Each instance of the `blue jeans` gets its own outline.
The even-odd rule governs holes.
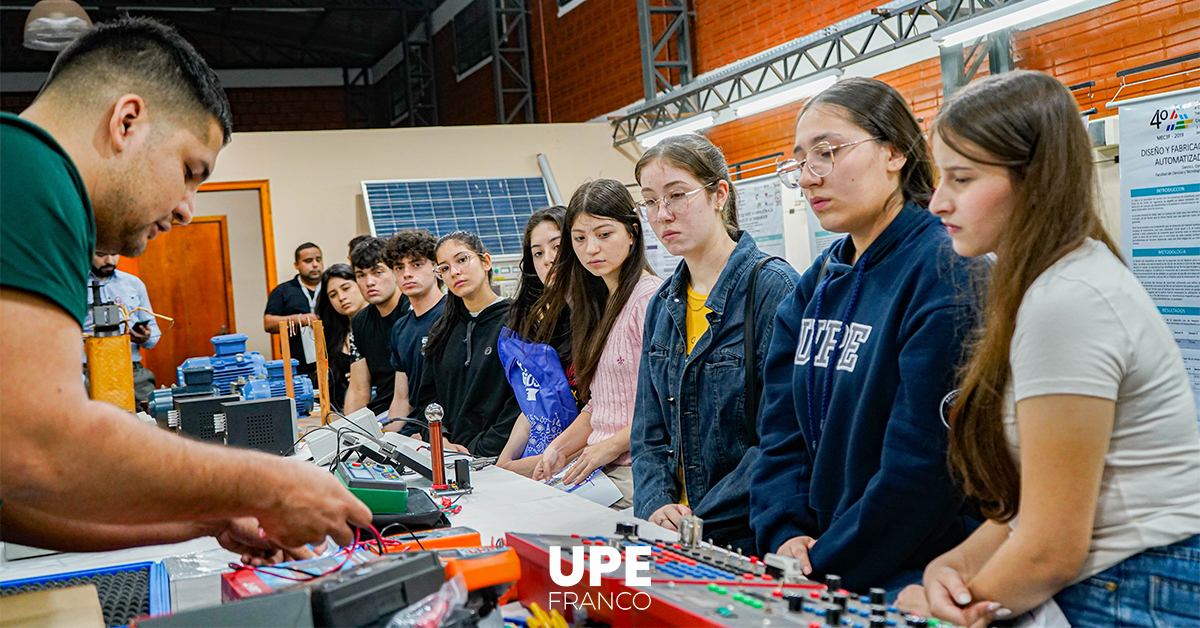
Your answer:
[[[1061,591],[1055,599],[1073,627],[1079,628],[1095,626],[1108,628],[1119,626],[1174,627],[1200,627],[1200,534],[1172,545],[1148,549],[1094,576]]]

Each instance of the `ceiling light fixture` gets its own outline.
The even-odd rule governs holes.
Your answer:
[[[80,35],[88,30],[93,25],[90,17],[78,3],[70,0],[41,0],[34,5],[27,16],[24,29],[23,46],[30,49],[46,51],[60,51],[65,48]]]
[[[932,37],[942,47],[948,47],[965,43],[1003,29],[1009,28],[1021,23],[1042,17],[1051,13],[1079,4],[1085,0],[1028,0],[989,11],[978,16],[933,33]]]
[[[669,137],[695,132],[711,127],[716,123],[715,114],[711,112],[705,112],[650,132],[637,136],[637,141],[645,148],[649,148]]]
[[[759,113],[815,95],[833,85],[843,73],[841,69],[837,69],[812,75],[800,81],[784,84],[732,105],[737,118],[741,118]]]

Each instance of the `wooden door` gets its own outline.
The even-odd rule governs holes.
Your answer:
[[[160,319],[159,324],[163,334],[156,346],[150,350],[142,350],[143,364],[154,373],[159,386],[176,384],[176,367],[188,358],[213,355],[211,338],[217,335],[236,332],[227,225],[225,216],[200,216],[187,226],[178,226],[150,241],[144,254],[138,259],[140,277],[145,284],[153,308],[156,312],[175,319],[174,325]]]

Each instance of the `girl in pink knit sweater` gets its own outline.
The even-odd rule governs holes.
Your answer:
[[[638,372],[646,308],[662,280],[653,274],[646,259],[643,235],[632,197],[622,183],[607,178],[585,183],[573,195],[565,218],[570,245],[562,247],[554,268],[554,280],[532,311],[554,321],[570,303],[572,338],[572,357],[580,399],[587,403],[577,420],[546,447],[532,477],[538,481],[552,476],[573,459],[579,458],[563,479],[568,486],[585,480],[600,468],[621,490],[623,497],[611,506],[619,510],[631,506],[633,492],[629,439],[636,397]]]

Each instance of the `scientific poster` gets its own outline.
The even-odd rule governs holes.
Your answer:
[[[1141,98],[1119,105],[1121,196],[1121,246],[1130,267],[1158,306],[1182,351],[1197,403],[1200,408],[1200,123],[1200,89],[1188,89],[1158,96]]]
[[[740,227],[754,237],[758,247],[769,255],[782,257],[786,255],[783,214],[782,183],[776,174],[773,173],[735,182]]]

